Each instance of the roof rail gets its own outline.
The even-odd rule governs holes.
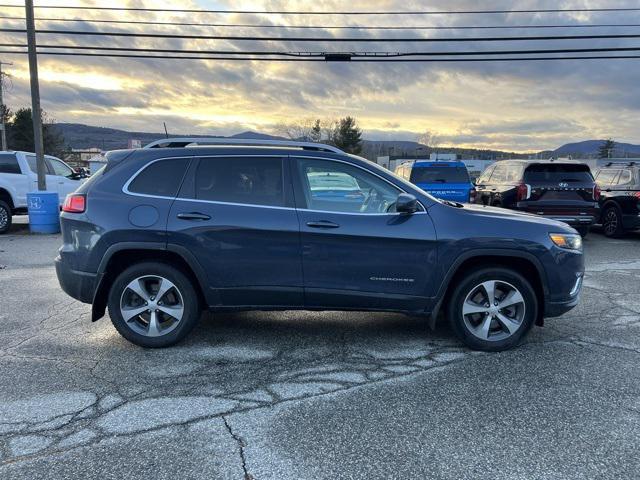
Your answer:
[[[262,146],[298,148],[305,150],[321,151],[337,153],[346,153],[336,147],[324,144],[307,142],[301,142],[285,140],[242,139],[232,138],[182,137],[176,137],[157,140],[146,145],[143,149],[160,148],[181,148],[192,145],[215,145]]]
[[[609,161],[609,162],[605,164],[605,166],[620,165],[634,166],[638,163],[634,161],[627,161],[629,162],[621,161]]]

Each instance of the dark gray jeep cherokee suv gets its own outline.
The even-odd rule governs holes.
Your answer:
[[[168,347],[185,337],[198,321],[202,310],[281,310],[290,309],[396,311],[427,316],[432,326],[442,311],[461,340],[472,349],[503,350],[516,345],[534,324],[542,325],[543,318],[557,316],[574,307],[579,299],[584,269],[581,238],[574,229],[561,222],[497,208],[440,201],[376,164],[329,146],[286,142],[253,142],[243,145],[216,145],[214,140],[170,139],[136,150],[109,152],[107,165],[65,200],[61,221],[64,241],[55,264],[60,284],[70,296],[93,305],[93,321],[103,317],[107,307],[114,326],[126,339],[145,347]]]

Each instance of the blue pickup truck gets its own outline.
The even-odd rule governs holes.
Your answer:
[[[476,191],[470,179],[468,171],[464,163],[459,161],[411,161],[403,163],[396,168],[395,173],[401,177],[409,181],[425,191],[438,198],[463,203],[474,203]]]

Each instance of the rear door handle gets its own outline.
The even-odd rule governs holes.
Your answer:
[[[324,221],[314,221],[308,222],[305,224],[309,227],[314,228],[323,228],[325,229],[338,228],[341,226],[338,224],[330,221],[326,221],[322,220]]]
[[[183,212],[177,214],[177,218],[185,220],[210,220],[211,216],[202,213],[196,212]]]

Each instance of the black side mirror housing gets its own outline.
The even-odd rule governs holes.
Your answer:
[[[412,214],[418,211],[418,202],[417,198],[413,195],[405,193],[400,193],[397,198],[396,203],[396,212],[401,213],[408,214]]]

